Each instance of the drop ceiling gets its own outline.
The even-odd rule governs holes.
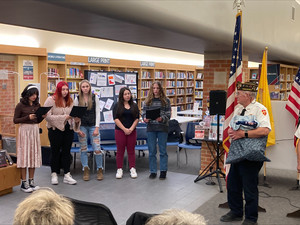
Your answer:
[[[85,36],[156,47],[202,54],[213,53],[230,56],[235,20],[237,9],[233,9],[234,0],[176,0],[172,1],[162,0],[54,0],[0,0],[0,23],[8,24]],[[243,53],[248,56],[250,61],[261,61],[263,51],[265,47],[269,47],[268,56],[268,61],[300,65],[300,5],[294,0],[246,0],[242,7],[243,15]]]

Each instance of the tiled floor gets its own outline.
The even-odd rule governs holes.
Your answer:
[[[131,179],[128,171],[124,171],[124,178],[119,180],[115,179],[115,168],[114,157],[108,159],[107,168],[103,181],[97,181],[93,173],[90,181],[86,182],[82,180],[82,173],[80,170],[80,163],[77,158],[77,168],[71,171],[72,175],[78,181],[77,185],[69,185],[62,183],[62,176],[59,177],[59,185],[55,186],[50,184],[50,168],[45,166],[36,170],[36,183],[41,186],[53,188],[56,192],[70,197],[86,201],[97,202],[104,204],[109,207],[119,225],[125,224],[130,215],[137,211],[141,211],[149,213],[159,213],[168,208],[181,208],[190,211],[194,211],[206,201],[219,192],[218,186],[209,186],[204,183],[207,181],[200,181],[194,184],[195,175],[180,173],[181,169],[177,169],[176,172],[168,172],[166,180],[162,181],[158,179],[152,180],[148,179],[148,166],[146,158],[137,159],[139,165],[137,165],[138,179]],[[0,225],[12,224],[14,213],[18,203],[24,199],[28,194],[21,192],[19,187],[14,187],[13,193],[0,197]],[[174,153],[169,153],[170,164],[177,164],[174,162],[175,157]],[[197,168],[199,164],[196,159],[195,163]],[[182,168],[183,173],[185,168]],[[195,170],[196,175],[198,170]]]

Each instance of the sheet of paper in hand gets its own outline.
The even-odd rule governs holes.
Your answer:
[[[156,108],[154,109],[150,109],[146,110],[146,119],[149,119],[154,120],[158,118],[159,116],[160,118],[160,108]]]
[[[259,138],[242,138],[235,140],[231,142],[229,151],[228,156],[226,160],[226,164],[238,163],[239,162],[244,160],[255,161],[266,161],[270,162],[270,160],[269,159],[265,157],[265,152],[267,140],[267,136]]]
[[[72,110],[70,114],[70,116],[75,117],[82,118],[82,117],[85,113],[87,109],[87,107],[79,106],[73,106]]]

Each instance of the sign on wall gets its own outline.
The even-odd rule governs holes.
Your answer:
[[[23,80],[33,80],[33,60],[23,60]]]

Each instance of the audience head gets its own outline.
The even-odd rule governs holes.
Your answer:
[[[206,225],[206,222],[203,216],[199,214],[194,214],[184,210],[174,209],[168,209],[170,210],[165,210],[163,213],[150,218],[148,222],[146,222],[146,225]]]
[[[39,92],[38,87],[32,84],[30,84],[26,86],[21,94],[21,99],[20,101],[24,104],[29,105],[29,101],[30,99],[33,103],[34,104],[39,104]],[[34,98],[32,98],[33,95],[37,96]],[[31,96],[31,100],[30,98]]]
[[[57,194],[51,189],[41,189],[36,191],[31,194],[20,203],[17,208],[15,212],[14,219],[14,225],[68,225],[74,225],[74,209],[72,204],[69,200],[62,196]]]

